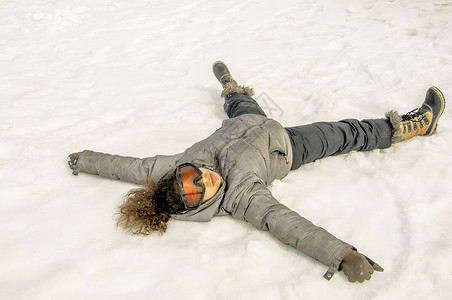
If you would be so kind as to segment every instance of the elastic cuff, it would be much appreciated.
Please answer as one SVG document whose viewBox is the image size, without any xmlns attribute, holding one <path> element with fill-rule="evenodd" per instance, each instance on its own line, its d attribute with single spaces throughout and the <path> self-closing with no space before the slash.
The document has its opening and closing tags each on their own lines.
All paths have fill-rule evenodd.
<svg viewBox="0 0 452 300">
<path fill-rule="evenodd" d="M 336 271 L 340 271 L 340 265 L 346 253 L 350 250 L 358 250 L 354 247 L 350 246 L 341 251 L 342 252 L 338 255 L 340 256 L 335 256 L 332 263 L 330 264 L 328 269 L 326 273 L 322 276 L 327 280 L 331 280 Z"/>
<path fill-rule="evenodd" d="M 330 280 L 332 278 L 336 271 L 338 271 L 341 262 L 342 261 L 336 258 L 335 258 L 333 262 L 330 265 L 327 271 L 324 275 L 323 277 L 328 280 Z"/>
</svg>

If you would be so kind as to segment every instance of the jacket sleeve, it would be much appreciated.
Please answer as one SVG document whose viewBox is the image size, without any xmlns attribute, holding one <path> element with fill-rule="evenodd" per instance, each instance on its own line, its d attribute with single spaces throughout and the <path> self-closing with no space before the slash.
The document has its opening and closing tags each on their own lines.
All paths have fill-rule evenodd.
<svg viewBox="0 0 452 300">
<path fill-rule="evenodd" d="M 90 151 L 91 150 L 84 150 L 81 154 L 74 169 L 75 173 L 82 172 L 90 174 L 97 175 L 107 178 L 125 181 L 137 184 L 141 183 L 148 177 L 156 181 L 166 174 L 166 172 L 174 166 L 181 155 L 175 155 L 169 156 L 159 155 L 142 159 L 133 157 L 122 156 Z"/>
<path fill-rule="evenodd" d="M 268 189 L 259 183 L 255 183 L 246 194 L 250 195 L 247 201 L 239 201 L 247 204 L 238 206 L 234 213 L 243 216 L 244 220 L 250 223 L 260 230 L 267 230 L 274 236 L 284 243 L 290 245 L 303 253 L 312 257 L 329 267 L 329 269 L 324 276 L 328 281 L 338 269 L 343 258 L 348 251 L 354 247 L 338 239 L 324 229 L 313 224 L 309 221 L 276 200 Z"/>
</svg>

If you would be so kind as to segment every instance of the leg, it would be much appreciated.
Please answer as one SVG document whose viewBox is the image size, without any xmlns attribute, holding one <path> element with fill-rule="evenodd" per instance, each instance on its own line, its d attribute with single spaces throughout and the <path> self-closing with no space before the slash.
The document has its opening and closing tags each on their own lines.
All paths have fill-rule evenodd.
<svg viewBox="0 0 452 300">
<path fill-rule="evenodd" d="M 293 156 L 292 171 L 298 168 L 302 165 L 324 157 L 348 153 L 351 151 L 366 151 L 386 148 L 391 145 L 392 129 L 390 122 L 385 119 L 365 120 L 361 121 L 350 119 L 337 122 L 321 122 L 308 125 L 286 128 L 292 144 L 293 152 Z"/>
<path fill-rule="evenodd" d="M 266 116 L 266 115 L 255 100 L 249 96 L 242 94 L 235 93 L 225 98 L 224 108 L 229 118 L 236 117 L 240 115 L 247 114 L 256 114 Z"/>
<path fill-rule="evenodd" d="M 436 87 L 430 87 L 427 91 L 424 101 L 419 109 L 416 109 L 400 117 L 395 111 L 391 111 L 386 114 L 386 119 L 380 119 L 357 121 L 359 120 L 344 120 L 339 122 L 329 123 L 316 123 L 309 125 L 287 128 L 286 129 L 290 137 L 293 149 L 293 159 L 292 170 L 296 169 L 302 165 L 327 156 L 342 154 L 352 151 L 367 151 L 375 149 L 381 149 L 389 147 L 392 143 L 396 143 L 417 136 L 428 136 L 434 134 L 438 125 L 438 121 L 445 109 L 445 98 L 441 91 Z"/>
<path fill-rule="evenodd" d="M 266 116 L 264 112 L 252 97 L 254 93 L 252 89 L 248 87 L 240 86 L 237 83 L 232 77 L 226 65 L 221 61 L 216 61 L 213 65 L 213 70 L 214 74 L 223 87 L 223 90 L 221 96 L 225 98 L 224 108 L 229 118 L 237 117 L 237 116 L 245 114 L 256 114 Z"/>
</svg>

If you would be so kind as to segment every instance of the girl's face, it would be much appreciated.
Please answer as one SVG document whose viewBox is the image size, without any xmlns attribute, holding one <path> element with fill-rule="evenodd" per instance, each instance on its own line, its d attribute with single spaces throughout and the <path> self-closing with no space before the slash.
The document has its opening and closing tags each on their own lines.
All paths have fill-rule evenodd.
<svg viewBox="0 0 452 300">
<path fill-rule="evenodd" d="M 204 196 L 203 203 L 211 199 L 217 192 L 220 186 L 221 182 L 221 176 L 217 173 L 211 170 L 203 168 L 199 168 L 202 172 L 202 177 L 198 182 L 206 188 L 205 194 Z"/>
</svg>

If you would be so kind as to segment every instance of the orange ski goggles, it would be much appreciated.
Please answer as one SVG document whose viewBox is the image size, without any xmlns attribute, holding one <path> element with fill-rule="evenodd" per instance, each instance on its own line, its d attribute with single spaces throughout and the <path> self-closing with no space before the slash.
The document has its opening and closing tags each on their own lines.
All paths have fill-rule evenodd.
<svg viewBox="0 0 452 300">
<path fill-rule="evenodd" d="M 206 188 L 198 182 L 202 176 L 202 171 L 197 167 L 192 164 L 188 163 L 180 164 L 176 169 L 176 177 L 180 195 L 183 202 L 187 210 L 193 210 L 199 207 L 203 200 Z"/>
</svg>

